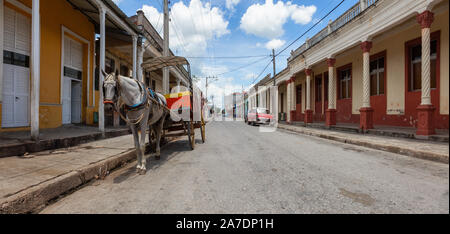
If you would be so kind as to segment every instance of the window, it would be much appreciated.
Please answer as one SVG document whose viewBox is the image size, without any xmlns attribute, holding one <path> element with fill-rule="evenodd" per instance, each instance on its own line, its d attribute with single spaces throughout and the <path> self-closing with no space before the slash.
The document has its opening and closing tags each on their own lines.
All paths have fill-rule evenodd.
<svg viewBox="0 0 450 234">
<path fill-rule="evenodd" d="M 370 95 L 373 96 L 381 95 L 385 94 L 385 57 L 383 56 L 372 60 L 370 63 Z"/>
<path fill-rule="evenodd" d="M 298 85 L 296 88 L 296 104 L 301 104 L 302 100 L 302 85 Z"/>
<path fill-rule="evenodd" d="M 422 76 L 421 72 L 422 66 L 421 62 L 422 58 L 422 49 L 421 44 L 416 44 L 409 47 L 409 67 L 410 71 L 409 76 L 409 91 L 417 91 L 421 90 Z M 437 40 L 432 40 L 430 47 L 430 76 L 431 88 L 436 88 L 437 86 L 436 80 L 437 62 L 436 64 L 437 58 Z"/>
<path fill-rule="evenodd" d="M 26 55 L 8 51 L 5 50 L 3 53 L 3 63 L 12 65 L 24 67 L 28 68 L 30 65 L 30 57 Z"/>
<path fill-rule="evenodd" d="M 347 69 L 343 70 L 340 70 L 339 73 L 339 98 L 342 99 L 346 99 L 351 98 L 351 69 Z"/>
<path fill-rule="evenodd" d="M 317 77 L 316 75 L 315 82 L 315 89 L 316 87 L 315 93 L 316 95 L 315 96 L 316 102 L 321 102 L 322 100 L 322 75 L 318 75 Z"/>
<path fill-rule="evenodd" d="M 82 80 L 82 72 L 75 69 L 70 68 L 65 66 L 64 69 L 64 76 L 67 77 L 74 78 L 72 79 Z"/>
</svg>

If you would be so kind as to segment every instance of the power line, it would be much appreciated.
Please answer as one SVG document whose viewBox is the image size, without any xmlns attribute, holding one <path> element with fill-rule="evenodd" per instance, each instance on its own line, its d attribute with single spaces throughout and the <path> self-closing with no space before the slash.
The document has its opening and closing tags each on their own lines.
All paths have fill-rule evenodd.
<svg viewBox="0 0 450 234">
<path fill-rule="evenodd" d="M 247 64 L 244 65 L 233 69 L 230 71 L 229 71 L 215 75 L 218 76 L 222 76 L 222 75 L 230 73 L 235 72 L 244 68 L 260 62 L 267 59 L 267 57 L 263 57 L 262 59 L 259 59 L 251 63 Z"/>
<path fill-rule="evenodd" d="M 269 57 L 272 55 L 255 55 L 253 56 L 224 56 L 214 57 L 216 56 L 208 57 L 187 57 L 185 58 L 194 59 L 239 59 L 252 58 L 265 57 Z"/>
<path fill-rule="evenodd" d="M 273 59 L 269 61 L 269 62 L 265 67 L 254 80 L 253 79 L 252 86 L 255 82 L 255 81 L 259 79 L 259 78 L 265 71 L 273 61 Z"/>
<path fill-rule="evenodd" d="M 312 26 L 305 32 L 302 34 L 296 39 L 286 47 L 282 50 L 276 55 L 274 56 L 277 56 L 283 52 L 291 46 L 301 38 L 304 36 L 316 26 L 320 23 L 334 11 L 346 0 L 342 0 L 341 2 L 330 11 L 323 17 L 317 22 Z"/>
</svg>

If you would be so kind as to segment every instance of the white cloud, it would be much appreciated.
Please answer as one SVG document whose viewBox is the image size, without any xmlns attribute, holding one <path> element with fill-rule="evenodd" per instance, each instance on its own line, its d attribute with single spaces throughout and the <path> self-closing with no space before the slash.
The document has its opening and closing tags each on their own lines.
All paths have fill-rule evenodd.
<svg viewBox="0 0 450 234">
<path fill-rule="evenodd" d="M 163 26 L 163 14 L 161 13 L 155 8 L 151 6 L 145 5 L 143 5 L 143 7 L 141 9 L 144 13 L 146 17 L 157 31 L 161 33 L 162 36 L 163 34 L 163 30 L 162 32 Z"/>
<path fill-rule="evenodd" d="M 300 24 L 307 24 L 310 22 L 311 22 L 313 14 L 315 13 L 317 9 L 314 5 L 305 7 L 304 5 L 300 6 L 294 4 L 294 5 L 291 6 L 291 18 L 295 23 Z"/>
<path fill-rule="evenodd" d="M 234 5 L 235 6 L 241 1 L 239 0 L 226 0 L 226 8 L 232 10 L 230 9 L 234 9 Z"/>
<path fill-rule="evenodd" d="M 117 5 L 118 5 L 124 0 L 113 0 L 113 2 Z"/>
<path fill-rule="evenodd" d="M 240 28 L 249 34 L 272 39 L 282 36 L 284 33 L 283 26 L 290 17 L 296 24 L 306 24 L 310 22 L 314 13 L 316 12 L 316 6 L 309 6 L 305 7 L 304 5 L 299 6 L 290 2 L 285 3 L 279 0 L 275 5 L 272 0 L 267 0 L 264 4 L 257 3 L 250 6 L 242 17 L 241 20 Z"/>
<path fill-rule="evenodd" d="M 211 96 L 214 96 L 214 104 L 218 107 L 222 107 L 223 101 L 223 97 L 224 95 L 228 95 L 234 92 L 241 92 L 242 90 L 242 86 L 233 83 L 234 78 L 230 77 L 222 77 L 217 80 L 217 81 L 209 83 L 208 88 L 208 98 L 211 102 L 212 100 Z M 205 79 L 200 79 L 195 85 L 203 91 L 201 92 L 205 92 Z"/>
<path fill-rule="evenodd" d="M 283 40 L 278 39 L 274 39 L 270 41 L 265 44 L 265 47 L 270 50 L 275 49 L 275 50 L 281 48 L 285 43 L 285 41 Z"/>
<path fill-rule="evenodd" d="M 222 11 L 216 7 L 211 7 L 208 2 L 204 4 L 199 0 L 191 0 L 189 5 L 187 6 L 181 1 L 174 4 L 171 9 L 170 36 L 170 47 L 173 49 L 177 49 L 182 51 L 187 55 L 193 56 L 205 54 L 203 53 L 207 50 L 208 41 L 218 38 L 229 33 L 228 26 L 229 22 L 224 19 Z M 152 6 L 144 5 L 142 9 L 147 17 L 155 28 L 162 34 L 163 20 L 163 14 L 153 7 Z"/>
<path fill-rule="evenodd" d="M 218 65 L 213 66 L 202 64 L 200 66 L 199 64 L 201 75 L 207 77 L 205 76 L 209 76 L 212 74 L 220 74 L 228 72 L 228 68 L 226 66 Z"/>
<path fill-rule="evenodd" d="M 244 80 L 252 80 L 253 81 L 256 77 L 257 75 L 254 73 L 248 73 L 244 78 Z"/>
</svg>

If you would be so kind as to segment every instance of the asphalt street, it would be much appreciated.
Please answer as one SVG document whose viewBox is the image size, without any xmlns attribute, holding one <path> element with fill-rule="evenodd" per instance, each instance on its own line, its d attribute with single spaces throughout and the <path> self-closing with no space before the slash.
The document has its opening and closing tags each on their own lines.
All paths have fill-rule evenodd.
<svg viewBox="0 0 450 234">
<path fill-rule="evenodd" d="M 261 133 L 258 127 L 249 126 L 241 122 L 213 122 L 207 125 L 206 143 L 202 144 L 198 133 L 195 151 L 189 151 L 186 136 L 165 146 L 161 152 L 161 160 L 157 161 L 153 157 L 148 158 L 147 174 L 142 176 L 135 174 L 135 162 L 115 171 L 104 180 L 98 180 L 59 200 L 45 208 L 41 213 L 449 213 L 449 165 L 444 164 L 317 138 L 290 133 L 280 130 L 270 133 Z"/>
</svg>

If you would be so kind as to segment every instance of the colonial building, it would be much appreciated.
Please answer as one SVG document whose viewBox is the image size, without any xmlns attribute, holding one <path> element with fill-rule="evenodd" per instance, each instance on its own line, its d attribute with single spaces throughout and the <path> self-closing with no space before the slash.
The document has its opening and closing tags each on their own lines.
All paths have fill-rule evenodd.
<svg viewBox="0 0 450 234">
<path fill-rule="evenodd" d="M 115 72 L 141 80 L 145 77 L 149 86 L 157 90 L 162 86 L 160 76 L 150 74 L 139 68 L 144 59 L 161 56 L 162 40 L 142 13 L 138 13 L 139 16 L 129 18 L 110 0 L 65 0 L 51 1 L 29 0 L 0 0 L 0 50 L 3 54 L 0 59 L 0 132 L 30 130 L 33 138 L 38 140 L 40 128 L 55 128 L 65 124 L 97 124 L 102 132 L 105 127 L 105 118 L 102 95 L 103 75 L 99 72 L 101 68 L 109 72 Z M 187 83 L 187 72 L 181 67 L 171 68 L 170 82 L 173 87 L 182 82 Z M 117 114 L 113 122 L 117 123 L 118 119 Z"/>
<path fill-rule="evenodd" d="M 288 67 L 275 76 L 279 91 L 279 113 L 285 113 L 287 122 L 301 121 L 306 123 L 323 122 L 328 126 L 344 123 L 357 124 L 364 130 L 375 128 L 379 125 L 417 128 L 416 135 L 434 135 L 436 129 L 449 129 L 449 2 L 438 0 L 416 0 L 412 1 L 396 0 L 362 0 L 355 5 L 294 51 L 288 60 Z"/>
</svg>

